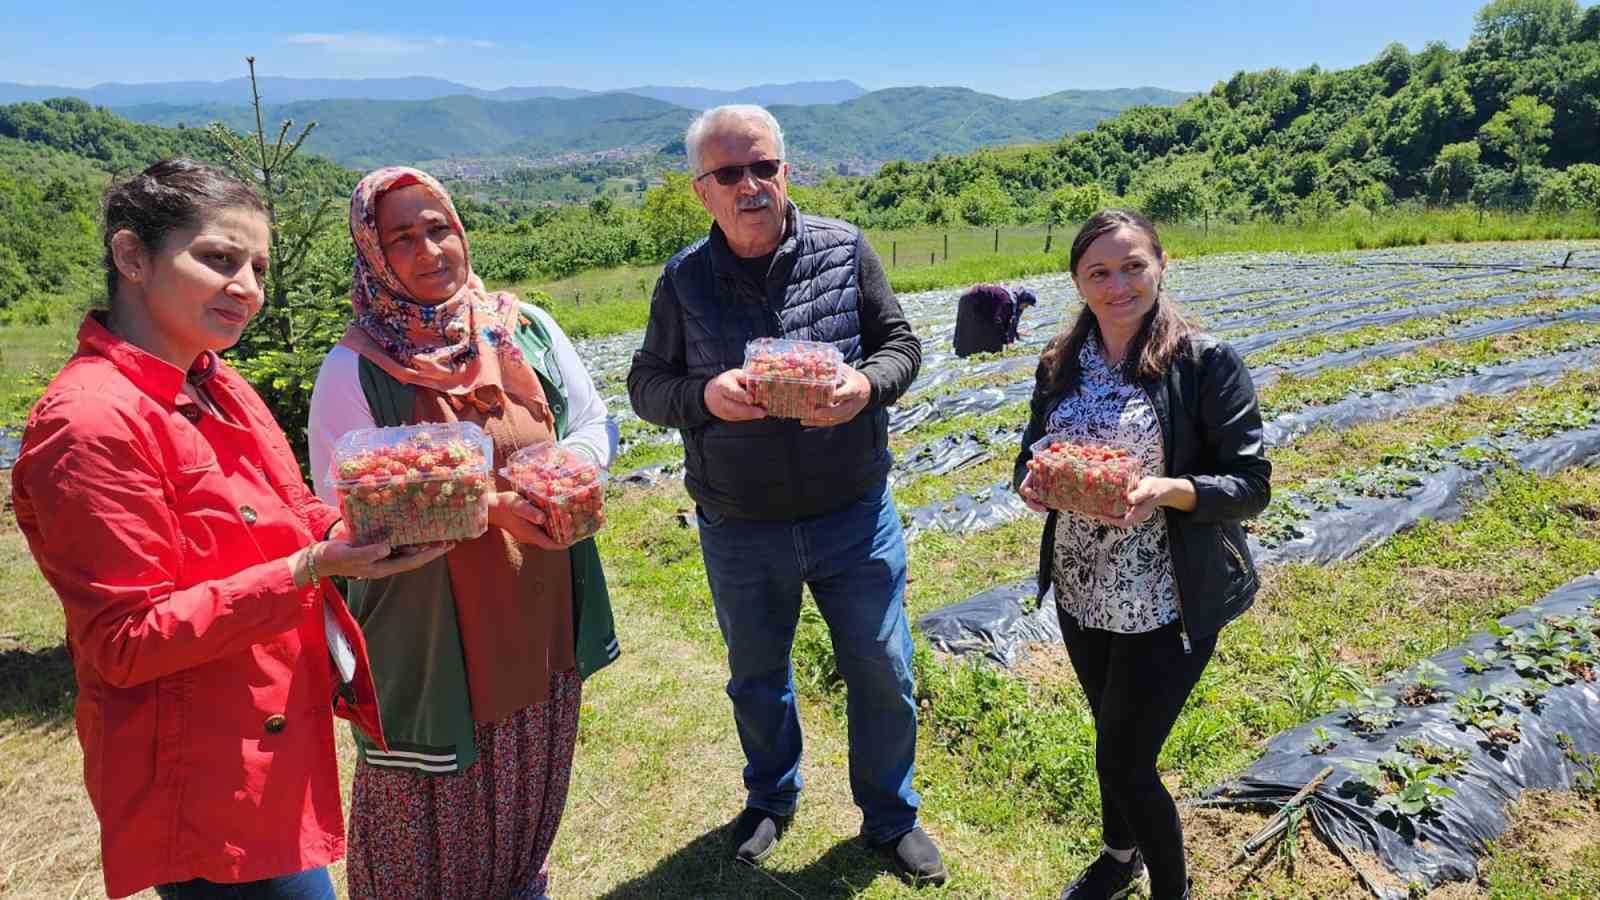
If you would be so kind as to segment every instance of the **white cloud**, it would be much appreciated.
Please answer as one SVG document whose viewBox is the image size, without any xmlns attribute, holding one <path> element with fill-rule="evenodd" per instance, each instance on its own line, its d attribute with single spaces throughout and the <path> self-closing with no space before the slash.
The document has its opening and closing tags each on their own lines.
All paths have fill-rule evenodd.
<svg viewBox="0 0 1600 900">
<path fill-rule="evenodd" d="M 486 40 L 434 37 L 425 39 L 394 35 L 376 34 L 360 32 L 340 33 L 298 33 L 288 35 L 285 39 L 287 43 L 300 45 L 324 47 L 335 50 L 372 53 L 413 53 L 433 47 L 464 46 L 481 49 L 492 48 L 498 46 L 495 42 Z"/>
</svg>

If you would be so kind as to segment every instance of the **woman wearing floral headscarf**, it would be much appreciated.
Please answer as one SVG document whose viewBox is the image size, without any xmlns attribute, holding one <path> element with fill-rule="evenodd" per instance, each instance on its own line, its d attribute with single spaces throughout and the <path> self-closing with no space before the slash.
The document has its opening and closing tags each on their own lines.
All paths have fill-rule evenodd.
<svg viewBox="0 0 1600 900">
<path fill-rule="evenodd" d="M 489 530 L 432 564 L 406 576 L 353 583 L 349 601 L 370 649 L 388 750 L 357 737 L 358 757 L 350 818 L 349 887 L 352 898 L 539 898 L 547 884 L 546 859 L 564 807 L 576 735 L 581 680 L 618 655 L 605 586 L 592 538 L 566 548 L 552 540 L 537 509 L 508 490 L 491 495 Z M 471 269 L 466 236 L 449 196 L 437 181 L 419 170 L 388 166 L 364 177 L 351 197 L 350 228 L 357 250 L 352 283 L 353 324 L 322 365 L 312 397 L 309 430 L 313 474 L 319 495 L 334 501 L 329 471 L 334 442 L 354 428 L 470 420 L 494 440 L 496 469 L 520 446 L 556 440 L 606 467 L 617 441 L 603 404 L 570 342 L 549 315 L 505 292 L 488 292 Z"/>
</svg>

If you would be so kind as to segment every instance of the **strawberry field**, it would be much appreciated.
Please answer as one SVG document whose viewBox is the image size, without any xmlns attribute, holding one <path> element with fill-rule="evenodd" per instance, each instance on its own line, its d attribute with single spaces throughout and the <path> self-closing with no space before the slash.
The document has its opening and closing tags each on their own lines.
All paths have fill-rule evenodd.
<svg viewBox="0 0 1600 900">
<path fill-rule="evenodd" d="M 1230 627 L 1164 749 L 1161 773 L 1180 802 L 1197 897 L 1558 897 L 1600 897 L 1600 699 L 1593 620 L 1600 590 L 1600 278 L 1600 244 L 1563 243 L 1416 248 L 1351 254 L 1211 257 L 1175 263 L 1168 281 L 1191 311 L 1245 354 L 1260 393 L 1274 468 L 1274 502 L 1249 528 L 1263 583 L 1255 608 Z M 571 497 L 573 518 L 605 518 L 598 537 L 615 603 L 622 659 L 587 683 L 570 801 L 552 856 L 552 897 L 1050 898 L 1100 850 L 1091 716 L 1053 632 L 1053 616 L 1031 607 L 1040 523 L 1008 487 L 1038 352 L 1077 303 L 1069 278 L 1056 274 L 1027 280 L 1042 302 L 1024 318 L 1025 341 L 1000 354 L 956 360 L 949 348 L 957 290 L 901 296 L 926 349 L 916 386 L 891 412 L 894 493 L 908 532 L 920 723 L 917 786 L 924 798 L 923 822 L 945 851 L 952 879 L 943 889 L 912 891 L 855 839 L 860 820 L 850 798 L 843 689 L 821 617 L 806 604 L 793 653 L 807 747 L 800 815 L 761 871 L 728 861 L 724 830 L 742 804 L 741 755 L 725 693 L 726 655 L 714 621 L 676 435 L 641 423 L 628 410 L 623 381 L 637 333 L 582 344 L 621 429 L 624 449 L 605 482 L 546 468 L 528 472 L 528 497 Z M 90 897 L 99 887 L 96 825 L 83 788 L 61 614 L 7 511 L 0 519 L 0 798 L 0 897 Z M 1310 801 L 1276 822 L 1268 813 L 1327 768 Z M 354 747 L 341 731 L 342 769 L 350 776 Z M 1238 853 L 1260 831 L 1257 853 Z"/>
<path fill-rule="evenodd" d="M 1185 801 L 1202 895 L 1328 896 L 1439 890 L 1481 894 L 1493 882 L 1492 862 L 1478 860 L 1502 829 L 1522 788 L 1573 789 L 1599 746 L 1600 582 L 1586 576 L 1600 568 L 1600 446 L 1600 245 L 1556 243 L 1413 249 L 1323 256 L 1217 257 L 1175 264 L 1168 281 L 1188 309 L 1245 355 L 1260 395 L 1274 470 L 1274 502 L 1248 529 L 1265 587 L 1255 610 L 1225 633 L 1216 658 L 1167 744 L 1163 772 Z M 932 832 L 957 844 L 952 896 L 1052 896 L 1097 846 L 1091 719 L 1058 647 L 1050 608 L 1032 609 L 1039 520 L 1008 487 L 1039 348 L 1077 308 L 1070 280 L 1064 274 L 1027 280 L 1042 302 L 1023 321 L 1033 333 L 1003 353 L 957 360 L 949 349 L 957 290 L 901 296 L 925 349 L 921 376 L 891 413 L 895 495 L 908 531 L 913 570 L 907 605 L 919 625 L 919 686 L 924 710 L 919 782 Z M 623 335 L 588 348 L 624 433 L 602 546 L 625 594 L 634 583 L 699 646 L 719 659 L 721 649 L 703 583 L 676 436 L 630 417 L 622 384 L 634 337 Z M 1205 805 L 1232 798 L 1269 812 L 1328 764 L 1335 770 L 1294 814 L 1304 840 L 1319 846 L 1336 890 L 1283 863 L 1283 828 L 1260 858 L 1231 868 L 1208 847 L 1247 815 Z M 805 615 L 796 646 L 797 681 L 828 729 L 842 727 L 842 689 L 819 616 Z M 1496 779 L 1496 743 L 1479 724 L 1535 716 L 1518 759 L 1534 774 L 1485 794 L 1477 782 Z M 1554 615 L 1566 630 L 1512 664 L 1497 643 Z M 1459 846 L 1457 865 L 1415 865 L 1419 827 L 1427 848 Z M 1262 766 L 1291 757 L 1294 782 L 1263 791 Z M 632 562 L 671 568 L 670 587 L 629 575 Z M 1019 893 L 980 887 L 997 867 L 1028 887 Z M 1472 646 L 1498 660 L 1492 678 L 1470 672 Z M 843 759 L 816 763 L 815 780 L 845 778 Z M 1470 710 L 1479 693 L 1501 699 L 1476 720 Z M 708 786 L 738 779 L 732 770 L 697 774 Z M 701 891 L 731 890 L 721 882 L 690 880 Z"/>
</svg>

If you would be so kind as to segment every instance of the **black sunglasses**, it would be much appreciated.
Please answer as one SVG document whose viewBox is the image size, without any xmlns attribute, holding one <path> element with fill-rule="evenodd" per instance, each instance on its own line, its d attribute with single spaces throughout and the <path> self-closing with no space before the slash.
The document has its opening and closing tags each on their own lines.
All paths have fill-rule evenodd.
<svg viewBox="0 0 1600 900">
<path fill-rule="evenodd" d="M 730 165 L 706 172 L 696 177 L 697 181 L 714 175 L 718 184 L 725 186 L 733 186 L 744 180 L 746 169 L 757 179 L 766 180 L 775 177 L 782 165 L 782 159 L 768 159 L 746 164 Z"/>
</svg>

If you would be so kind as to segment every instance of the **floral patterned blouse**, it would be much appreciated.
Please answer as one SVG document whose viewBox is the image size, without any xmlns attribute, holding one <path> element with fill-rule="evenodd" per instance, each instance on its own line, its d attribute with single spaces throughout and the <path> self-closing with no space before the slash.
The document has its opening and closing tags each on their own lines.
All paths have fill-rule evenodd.
<svg viewBox="0 0 1600 900">
<path fill-rule="evenodd" d="M 1059 512 L 1054 545 L 1052 582 L 1060 609 L 1072 615 L 1080 627 L 1123 633 L 1151 632 L 1176 620 L 1179 615 L 1164 509 L 1158 508 L 1149 519 L 1127 530 L 1069 511 Z M 1159 421 L 1142 388 L 1128 383 L 1105 363 L 1098 340 L 1091 337 L 1080 350 L 1081 379 L 1077 392 L 1063 398 L 1047 419 L 1047 434 L 1061 433 L 1079 440 L 1115 440 L 1131 446 L 1148 474 L 1163 472 L 1164 456 Z"/>
</svg>

